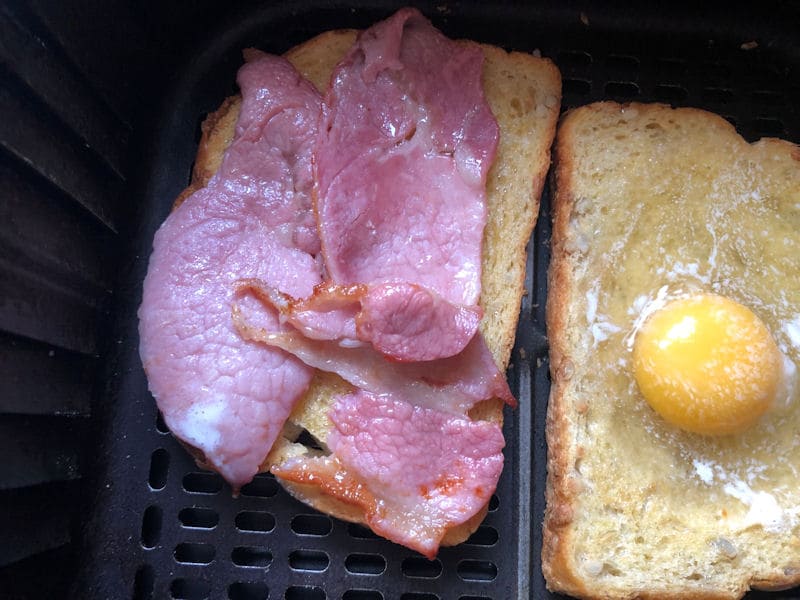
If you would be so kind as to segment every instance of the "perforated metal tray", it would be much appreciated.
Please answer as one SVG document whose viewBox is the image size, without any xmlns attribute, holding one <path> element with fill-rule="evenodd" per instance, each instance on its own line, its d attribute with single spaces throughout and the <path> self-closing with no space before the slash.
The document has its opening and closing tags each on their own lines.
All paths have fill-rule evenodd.
<svg viewBox="0 0 800 600">
<path fill-rule="evenodd" d="M 79 598 L 258 598 L 371 600 L 397 598 L 401 600 L 547 598 L 539 562 L 545 467 L 544 419 L 549 385 L 544 317 L 550 228 L 549 189 L 545 190 L 539 222 L 529 249 L 526 290 L 509 380 L 520 401 L 519 410 L 506 412 L 506 466 L 487 519 L 467 543 L 443 550 L 433 562 L 379 538 L 364 529 L 318 514 L 290 498 L 269 475 L 260 475 L 234 499 L 218 475 L 200 472 L 158 418 L 137 354 L 136 313 L 152 237 L 178 192 L 187 184 L 202 118 L 231 93 L 242 47 L 252 46 L 279 53 L 321 31 L 341 27 L 365 27 L 393 11 L 388 2 L 354 8 L 333 2 L 241 5 L 215 17 L 223 8 L 202 4 L 197 19 L 207 27 L 181 33 L 180 54 L 163 58 L 173 71 L 156 105 L 135 124 L 134 164 L 123 199 L 133 207 L 130 221 L 120 226 L 129 243 L 123 252 L 107 365 L 99 395 L 92 499 L 84 536 L 82 568 L 73 590 Z M 467 2 L 424 5 L 424 12 L 450 37 L 465 37 L 517 50 L 538 51 L 554 60 L 563 72 L 564 109 L 601 99 L 656 101 L 706 108 L 724 115 L 750 140 L 769 134 L 800 142 L 800 61 L 791 24 L 735 9 L 672 7 L 669 16 L 639 5 L 613 10 L 574 4 L 539 6 L 511 3 L 489 5 Z M 163 22 L 178 23 L 182 19 L 170 12 Z M 156 13 L 145 18 L 151 27 L 160 22 Z M 773 597 L 799 598 L 798 590 Z M 796 15 L 791 5 L 781 15 Z"/>
</svg>

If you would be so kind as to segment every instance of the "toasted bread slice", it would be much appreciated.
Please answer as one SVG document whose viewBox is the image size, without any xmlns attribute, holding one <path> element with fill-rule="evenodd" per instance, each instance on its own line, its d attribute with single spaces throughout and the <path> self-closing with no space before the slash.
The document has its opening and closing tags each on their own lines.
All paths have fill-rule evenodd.
<svg viewBox="0 0 800 600">
<path fill-rule="evenodd" d="M 547 501 L 543 537 L 543 571 L 550 589 L 586 598 L 740 598 L 748 588 L 777 589 L 800 584 L 800 445 L 796 442 L 800 420 L 800 386 L 792 384 L 800 356 L 800 149 L 787 142 L 768 138 L 749 145 L 726 120 L 704 111 L 643 104 L 623 104 L 597 103 L 571 111 L 562 119 L 556 143 L 554 217 L 547 314 L 552 383 L 547 422 L 548 460 Z M 668 425 L 643 401 L 632 375 L 631 345 L 648 303 L 671 295 L 706 291 L 725 295 L 751 308 L 766 324 L 784 356 L 783 392 L 760 422 L 742 434 L 715 437 L 692 434 Z"/>
<path fill-rule="evenodd" d="M 550 163 L 550 149 L 560 108 L 561 94 L 560 74 L 552 61 L 523 53 L 508 51 L 482 44 L 485 57 L 484 74 L 484 91 L 501 128 L 497 157 L 488 177 L 487 192 L 489 216 L 484 238 L 481 306 L 485 313 L 480 329 L 497 364 L 503 370 L 507 367 L 513 345 L 524 284 L 526 247 L 537 218 L 541 193 Z M 329 373 L 317 372 L 308 392 L 298 404 L 262 467 L 264 472 L 294 456 L 320 452 L 295 441 L 301 432 L 308 432 L 325 451 L 325 442 L 331 427 L 327 414 L 335 396 L 350 391 L 349 384 Z M 178 198 L 177 203 L 204 186 L 219 167 L 223 153 L 231 141 L 240 106 L 240 99 L 232 96 L 205 120 L 191 183 Z M 326 89 L 332 70 L 354 42 L 357 34 L 356 30 L 339 30 L 324 33 L 289 51 L 286 56 L 298 70 L 322 91 Z M 329 496 L 315 485 L 300 485 L 278 480 L 295 496 L 321 511 L 352 522 L 365 523 L 363 510 Z M 447 532 L 443 544 L 450 545 L 462 542 L 478 527 L 486 512 L 485 506 L 473 519 Z M 503 422 L 503 402 L 489 399 L 474 407 L 470 413 L 473 418 Z"/>
<path fill-rule="evenodd" d="M 497 158 L 488 178 L 487 191 L 489 219 L 485 230 L 481 305 L 486 313 L 480 328 L 499 367 L 505 370 L 513 345 L 524 282 L 526 246 L 536 221 L 541 193 L 550 162 L 550 150 L 560 106 L 561 90 L 560 73 L 549 60 L 518 52 L 509 53 L 485 44 L 484 90 L 501 129 Z M 334 374 L 318 372 L 308 392 L 298 404 L 262 467 L 264 471 L 295 456 L 318 452 L 294 441 L 305 430 L 324 448 L 331 425 L 327 415 L 335 396 L 350 391 L 349 385 Z M 219 167 L 224 151 L 231 142 L 240 106 L 240 98 L 233 97 L 225 100 L 219 109 L 207 117 L 202 126 L 202 136 L 190 184 L 176 200 L 176 205 L 193 192 L 205 186 Z M 289 51 L 286 56 L 298 70 L 322 91 L 326 88 L 332 70 L 354 42 L 356 30 L 338 30 L 324 33 Z M 362 510 L 327 495 L 316 486 L 295 484 L 279 480 L 296 497 L 324 512 L 349 521 L 365 523 Z M 491 400 L 474 407 L 470 413 L 473 418 L 502 422 L 503 401 Z M 485 515 L 485 509 L 468 522 L 447 532 L 444 545 L 460 543 L 475 530 Z"/>
</svg>

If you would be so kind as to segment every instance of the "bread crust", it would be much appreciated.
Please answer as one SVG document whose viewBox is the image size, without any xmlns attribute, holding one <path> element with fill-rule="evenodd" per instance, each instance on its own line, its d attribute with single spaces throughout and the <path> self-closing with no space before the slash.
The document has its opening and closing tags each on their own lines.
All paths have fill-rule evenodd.
<svg viewBox="0 0 800 600">
<path fill-rule="evenodd" d="M 577 575 L 569 553 L 573 531 L 569 526 L 573 519 L 576 497 L 568 481 L 576 449 L 570 434 L 565 403 L 565 386 L 574 368 L 567 350 L 566 325 L 572 283 L 565 242 L 572 205 L 571 158 L 567 148 L 570 140 L 570 119 L 568 113 L 561 118 L 554 153 L 554 169 L 550 179 L 555 193 L 552 197 L 551 263 L 548 272 L 548 291 L 546 313 L 546 321 L 551 377 L 551 388 L 545 428 L 548 451 L 547 457 L 546 506 L 543 527 L 542 568 L 548 587 L 578 596 L 587 596 L 589 591 Z"/>
<path fill-rule="evenodd" d="M 575 530 L 573 524 L 582 509 L 582 483 L 576 467 L 583 453 L 594 451 L 580 446 L 575 432 L 582 410 L 567 393 L 576 358 L 570 352 L 576 346 L 571 342 L 570 311 L 578 310 L 572 300 L 575 296 L 574 260 L 568 244 L 570 224 L 578 197 L 573 176 L 577 171 L 575 163 L 576 126 L 595 115 L 634 109 L 644 116 L 659 115 L 668 110 L 671 118 L 679 119 L 683 116 L 702 117 L 709 124 L 731 134 L 738 136 L 733 126 L 723 118 L 696 108 L 674 108 L 661 104 L 598 102 L 566 112 L 561 119 L 554 148 L 554 167 L 552 171 L 553 204 L 552 251 L 549 270 L 546 320 L 550 352 L 551 388 L 546 421 L 546 434 L 548 449 L 545 517 L 543 527 L 542 569 L 549 589 L 585 599 L 669 599 L 673 600 L 704 599 L 735 600 L 742 597 L 749 589 L 780 591 L 800 584 L 800 569 L 778 569 L 769 577 L 750 576 L 747 580 L 733 582 L 728 590 L 687 588 L 676 582 L 672 588 L 653 590 L 609 588 L 588 579 L 579 572 L 574 556 Z M 787 153 L 800 164 L 800 148 L 788 141 L 765 137 L 751 146 L 766 145 L 778 152 Z"/>
<path fill-rule="evenodd" d="M 524 286 L 526 247 L 538 215 L 539 201 L 550 162 L 550 146 L 554 136 L 561 97 L 560 74 L 552 61 L 517 52 L 509 53 L 493 46 L 481 45 L 485 56 L 484 89 L 501 130 L 497 159 L 489 174 L 487 198 L 489 216 L 485 235 L 481 303 L 486 315 L 481 330 L 499 367 L 505 371 L 512 350 Z M 349 385 L 333 374 L 317 373 L 308 392 L 295 408 L 284 430 L 262 465 L 262 472 L 296 457 L 316 452 L 295 442 L 298 432 L 305 429 L 323 445 L 331 426 L 326 410 L 336 394 L 348 391 Z M 237 96 L 228 99 L 202 123 L 202 134 L 190 184 L 177 198 L 175 208 L 191 194 L 205 186 L 219 167 L 223 153 L 232 139 L 242 100 Z M 284 56 L 322 92 L 327 87 L 333 68 L 354 43 L 358 32 L 354 30 L 327 31 L 288 51 Z M 363 508 L 326 494 L 320 486 L 287 481 L 277 477 L 278 482 L 293 496 L 318 510 L 347 521 L 366 524 Z M 488 511 L 488 504 L 467 522 L 447 530 L 441 545 L 453 545 L 463 542 L 477 529 Z M 502 400 L 492 399 L 479 403 L 469 412 L 472 418 L 503 423 L 503 405 Z M 509 93 L 521 95 L 517 107 L 511 107 Z M 522 144 L 523 155 L 519 156 L 521 140 L 525 135 L 533 139 Z M 190 448 L 202 467 L 202 455 Z M 498 269 L 503 269 L 503 278 L 497 278 Z"/>
</svg>

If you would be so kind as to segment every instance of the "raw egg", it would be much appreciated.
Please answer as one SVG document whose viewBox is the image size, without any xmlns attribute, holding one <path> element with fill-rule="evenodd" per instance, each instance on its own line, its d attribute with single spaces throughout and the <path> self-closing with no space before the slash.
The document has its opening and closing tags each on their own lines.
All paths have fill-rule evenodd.
<svg viewBox="0 0 800 600">
<path fill-rule="evenodd" d="M 728 298 L 713 294 L 700 294 L 673 300 L 649 316 L 636 335 L 633 351 L 634 376 L 641 393 L 652 408 L 670 423 L 690 432 L 709 435 L 738 434 L 753 425 L 772 405 L 781 382 L 782 372 L 782 357 L 767 327 L 750 309 Z"/>
</svg>

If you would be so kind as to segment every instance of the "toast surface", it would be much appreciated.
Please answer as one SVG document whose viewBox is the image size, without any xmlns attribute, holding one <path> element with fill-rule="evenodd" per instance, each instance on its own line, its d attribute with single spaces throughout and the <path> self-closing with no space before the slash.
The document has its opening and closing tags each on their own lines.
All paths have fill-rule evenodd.
<svg viewBox="0 0 800 600">
<path fill-rule="evenodd" d="M 552 61 L 517 52 L 508 53 L 496 47 L 482 45 L 484 56 L 484 91 L 500 128 L 498 152 L 487 182 L 488 220 L 484 235 L 481 307 L 485 313 L 480 329 L 497 364 L 503 371 L 507 366 L 514 340 L 524 286 L 526 246 L 536 221 L 541 193 L 550 163 L 550 151 L 560 107 L 561 91 L 560 74 Z M 297 404 L 284 430 L 261 468 L 265 471 L 295 456 L 320 452 L 295 441 L 301 432 L 307 431 L 325 451 L 325 443 L 331 424 L 327 415 L 335 397 L 351 390 L 349 385 L 334 374 L 317 372 L 307 393 Z M 178 202 L 206 184 L 219 167 L 223 153 L 231 141 L 240 106 L 238 97 L 228 99 L 206 119 L 190 185 L 178 198 Z M 338 30 L 324 33 L 287 52 L 285 57 L 322 92 L 327 86 L 332 70 L 353 44 L 358 32 L 354 30 Z M 315 485 L 298 485 L 278 479 L 293 495 L 319 510 L 349 521 L 364 523 L 363 511 L 329 496 Z M 486 512 L 485 508 L 472 519 L 447 532 L 442 544 L 450 545 L 462 542 L 478 527 Z M 489 400 L 478 404 L 469 412 L 473 418 L 503 422 L 503 404 L 501 400 Z"/>
<path fill-rule="evenodd" d="M 778 589 L 800 584 L 800 443 L 800 397 L 791 377 L 800 360 L 800 152 L 794 144 L 769 138 L 749 145 L 725 119 L 700 110 L 606 102 L 575 109 L 562 119 L 555 148 L 553 249 L 548 281 L 547 329 L 550 346 L 552 385 L 547 421 L 548 461 L 547 502 L 543 535 L 543 569 L 549 588 L 585 598 L 740 598 L 749 588 Z M 667 425 L 642 399 L 632 374 L 631 347 L 637 321 L 645 307 L 660 296 L 711 291 L 744 303 L 766 323 L 785 358 L 786 394 L 754 427 L 742 434 L 715 438 L 688 433 Z"/>
</svg>

